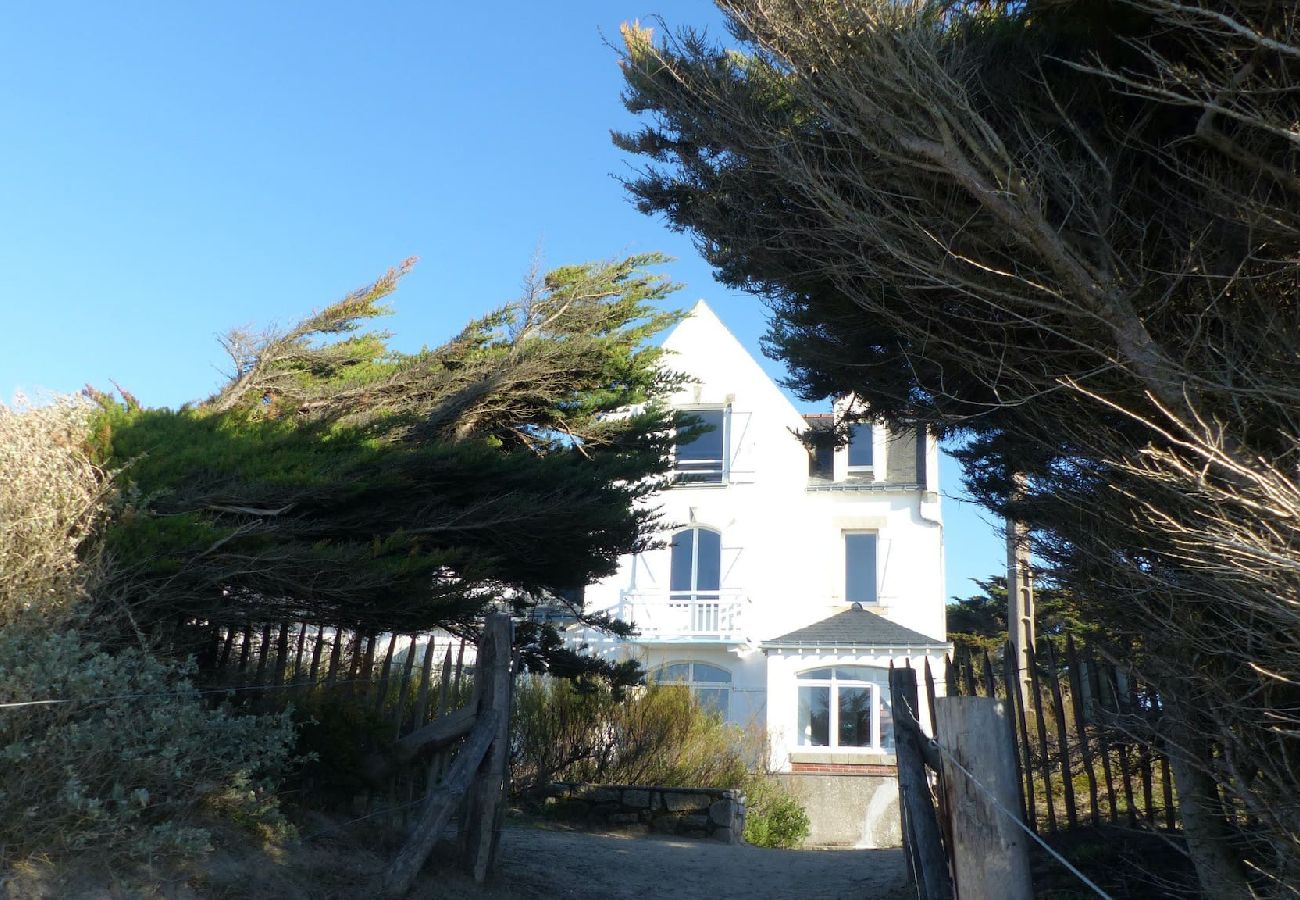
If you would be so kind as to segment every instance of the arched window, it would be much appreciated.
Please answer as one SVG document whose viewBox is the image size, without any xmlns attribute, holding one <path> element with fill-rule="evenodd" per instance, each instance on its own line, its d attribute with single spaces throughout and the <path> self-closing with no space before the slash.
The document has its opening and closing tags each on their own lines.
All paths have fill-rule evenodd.
<svg viewBox="0 0 1300 900">
<path fill-rule="evenodd" d="M 719 713 L 724 720 L 728 716 L 732 677 L 728 671 L 717 666 L 701 662 L 681 661 L 667 663 L 653 670 L 648 677 L 649 682 L 663 684 L 682 684 L 687 686 L 703 706 Z"/>
<path fill-rule="evenodd" d="M 715 599 L 721 586 L 721 536 L 719 532 L 705 528 L 696 527 L 677 532 L 671 542 L 670 590 L 674 596 L 681 594 L 694 598 L 703 594 Z"/>
<path fill-rule="evenodd" d="M 864 666 L 834 666 L 805 671 L 798 675 L 798 742 L 800 746 L 845 749 L 863 749 L 894 752 L 894 730 L 889 702 L 887 669 Z"/>
</svg>

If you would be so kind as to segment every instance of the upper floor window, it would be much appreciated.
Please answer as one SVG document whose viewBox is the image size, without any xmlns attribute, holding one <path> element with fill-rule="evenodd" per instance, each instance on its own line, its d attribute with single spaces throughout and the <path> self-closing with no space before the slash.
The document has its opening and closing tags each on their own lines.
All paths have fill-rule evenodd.
<svg viewBox="0 0 1300 900">
<path fill-rule="evenodd" d="M 815 442 L 810 453 L 809 477 L 831 480 L 834 476 L 834 464 L 835 448 L 833 443 L 828 438 Z"/>
<path fill-rule="evenodd" d="M 724 407 L 686 409 L 681 412 L 693 420 L 689 425 L 694 429 L 698 429 L 699 433 L 687 442 L 679 443 L 676 448 L 674 469 L 679 483 L 710 484 L 720 484 L 726 481 L 729 442 L 728 427 L 728 410 Z"/>
<path fill-rule="evenodd" d="M 696 527 L 677 532 L 671 539 L 670 592 L 674 595 L 683 595 L 684 599 L 704 594 L 715 598 L 720 589 L 721 569 L 721 534 L 710 529 Z"/>
<path fill-rule="evenodd" d="M 649 679 L 655 683 L 674 683 L 687 685 L 702 706 L 715 712 L 725 719 L 728 714 L 732 677 L 730 673 L 720 667 L 700 662 L 672 662 L 659 667 L 650 674 Z"/>
<path fill-rule="evenodd" d="M 874 603 L 878 602 L 877 587 L 877 553 L 878 535 L 873 532 L 844 532 L 844 542 L 845 572 L 845 602 Z"/>
<path fill-rule="evenodd" d="M 888 670 L 876 667 L 860 666 L 835 666 L 806 671 L 798 675 L 798 744 L 805 747 L 852 748 L 892 752 L 894 748 L 894 731 L 887 687 Z"/>
<path fill-rule="evenodd" d="M 847 450 L 847 464 L 850 471 L 859 470 L 871 470 L 874 465 L 874 429 L 871 423 L 860 422 L 850 425 L 850 440 Z"/>
</svg>

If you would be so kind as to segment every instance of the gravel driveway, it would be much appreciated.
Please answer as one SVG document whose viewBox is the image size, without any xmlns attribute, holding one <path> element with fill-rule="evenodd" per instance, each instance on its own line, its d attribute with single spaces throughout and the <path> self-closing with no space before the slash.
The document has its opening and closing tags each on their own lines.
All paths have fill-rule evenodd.
<svg viewBox="0 0 1300 900">
<path fill-rule="evenodd" d="M 762 898 L 812 900 L 878 900 L 898 895 L 904 885 L 904 859 L 901 850 L 773 850 L 703 841 L 649 836 L 635 837 L 522 827 L 505 828 L 492 887 L 478 896 L 527 900 L 603 900 L 673 898 L 680 900 L 758 900 Z"/>
</svg>

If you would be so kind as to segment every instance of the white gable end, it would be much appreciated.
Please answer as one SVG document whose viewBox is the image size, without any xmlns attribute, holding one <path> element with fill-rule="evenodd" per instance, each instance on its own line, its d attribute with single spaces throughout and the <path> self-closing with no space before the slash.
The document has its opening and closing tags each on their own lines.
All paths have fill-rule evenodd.
<svg viewBox="0 0 1300 900">
<path fill-rule="evenodd" d="M 668 402 L 702 420 L 710 429 L 677 449 L 675 485 L 654 497 L 663 525 L 660 546 L 621 561 L 618 572 L 586 589 L 587 610 L 608 612 L 638 627 L 640 634 L 628 641 L 614 640 L 575 626 L 570 638 L 611 656 L 636 659 L 650 672 L 682 679 L 737 724 L 764 723 L 772 740 L 773 764 L 784 769 L 827 754 L 848 766 L 890 756 L 892 735 L 877 683 L 891 661 L 941 664 L 944 632 L 942 532 L 936 483 L 919 473 L 937 451 L 932 438 L 887 434 L 882 426 L 862 425 L 849 448 L 833 450 L 834 465 L 812 455 L 798 436 L 811 425 L 702 300 L 664 339 L 664 366 L 691 379 Z M 856 702 L 870 693 L 873 714 L 852 725 L 836 704 Z M 845 684 L 815 673 L 848 666 Z M 799 697 L 833 706 L 825 716 Z M 863 615 L 844 615 L 860 603 Z"/>
</svg>

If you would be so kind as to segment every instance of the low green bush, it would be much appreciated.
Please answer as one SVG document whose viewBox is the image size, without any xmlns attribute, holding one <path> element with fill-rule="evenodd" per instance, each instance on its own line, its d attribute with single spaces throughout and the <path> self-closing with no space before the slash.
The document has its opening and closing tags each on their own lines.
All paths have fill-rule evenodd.
<svg viewBox="0 0 1300 900">
<path fill-rule="evenodd" d="M 0 847 L 8 859 L 91 851 L 105 855 L 152 856 L 159 853 L 192 853 L 208 849 L 207 824 L 219 819 L 270 829 L 281 825 L 272 789 L 289 761 L 294 732 L 288 715 L 245 716 L 209 706 L 190 682 L 187 666 L 162 661 L 132 648 L 109 654 L 74 630 L 51 632 L 13 622 L 0 632 L 0 703 L 52 698 L 67 702 L 0 711 Z"/>
<path fill-rule="evenodd" d="M 745 794 L 747 804 L 745 840 L 760 847 L 798 847 L 809 834 L 809 818 L 795 799 L 763 767 L 767 750 L 765 735 L 727 724 L 716 712 L 702 705 L 685 686 L 655 684 L 620 692 L 601 680 L 571 680 L 532 675 L 517 682 L 512 737 L 512 785 L 517 795 L 534 796 L 553 781 L 735 789 Z"/>
<path fill-rule="evenodd" d="M 781 783 L 770 776 L 756 775 L 750 779 L 745 788 L 747 804 L 744 837 L 747 843 L 762 847 L 792 849 L 801 846 L 810 833 L 810 820 L 802 806 L 789 794 Z"/>
<path fill-rule="evenodd" d="M 138 648 L 120 645 L 135 630 L 132 621 L 111 621 L 106 611 L 121 606 L 120 598 L 96 604 L 108 564 L 100 540 L 113 508 L 122 515 L 111 474 L 96 467 L 85 450 L 91 421 L 86 403 L 65 400 L 38 407 L 0 407 L 0 606 L 0 703 L 54 702 L 0 709 L 0 867 L 35 857 L 77 856 L 105 860 L 202 851 L 209 845 L 209 826 L 223 821 L 277 831 L 282 827 L 272 790 L 290 759 L 294 731 L 287 715 L 253 717 L 214 707 L 192 685 L 189 665 L 161 660 Z M 110 647 L 85 636 L 92 620 L 97 635 L 117 635 L 119 646 Z"/>
<path fill-rule="evenodd" d="M 739 787 L 753 765 L 761 756 L 747 735 L 698 703 L 688 689 L 679 685 L 653 685 L 619 692 L 601 680 L 584 681 L 531 676 L 521 679 L 516 686 L 512 747 L 512 783 L 517 794 L 532 794 L 554 780 L 612 784 L 641 784 L 671 787 Z"/>
</svg>

